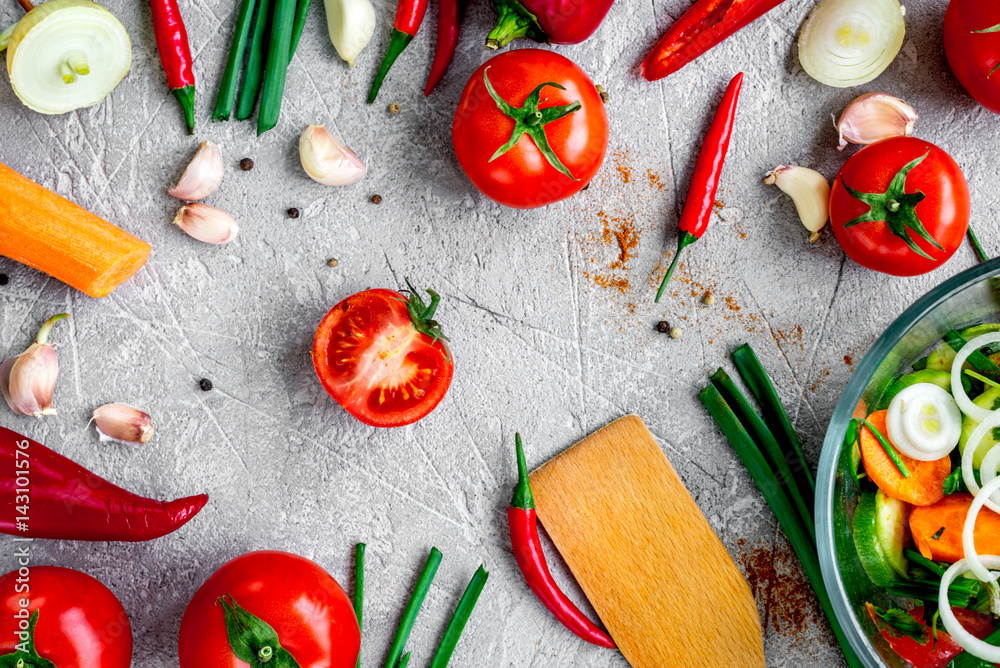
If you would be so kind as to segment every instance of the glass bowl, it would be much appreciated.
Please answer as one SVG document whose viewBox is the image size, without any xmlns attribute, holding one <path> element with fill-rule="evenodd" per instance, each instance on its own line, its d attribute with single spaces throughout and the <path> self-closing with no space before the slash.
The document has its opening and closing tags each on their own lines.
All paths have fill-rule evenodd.
<svg viewBox="0 0 1000 668">
<path fill-rule="evenodd" d="M 850 471 L 851 449 L 842 447 L 850 419 L 868 412 L 896 376 L 910 370 L 910 366 L 940 341 L 945 332 L 985 321 L 997 321 L 1000 308 L 1000 258 L 996 258 L 952 277 L 923 296 L 897 318 L 875 342 L 854 372 L 835 409 L 824 440 L 818 470 L 815 512 L 819 561 L 835 613 L 853 649 L 868 668 L 903 668 L 907 665 L 891 650 L 865 612 L 864 603 L 868 601 L 884 606 L 890 602 L 887 595 L 871 583 L 859 561 L 851 533 L 851 520 L 858 496 Z"/>
</svg>

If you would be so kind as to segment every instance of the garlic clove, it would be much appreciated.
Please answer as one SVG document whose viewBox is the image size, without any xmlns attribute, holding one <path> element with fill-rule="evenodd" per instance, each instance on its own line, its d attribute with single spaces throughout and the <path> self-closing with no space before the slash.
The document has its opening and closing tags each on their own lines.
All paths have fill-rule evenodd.
<svg viewBox="0 0 1000 668">
<path fill-rule="evenodd" d="M 170 195 L 181 200 L 190 201 L 200 200 L 214 193 L 220 185 L 223 177 L 224 168 L 221 148 L 216 144 L 210 141 L 203 141 L 199 146 L 198 150 L 180 178 L 176 186 L 168 191 Z"/>
<path fill-rule="evenodd" d="M 141 444 L 148 442 L 152 437 L 154 430 L 150 415 L 141 410 L 121 403 L 110 403 L 97 408 L 93 413 L 92 418 L 96 426 L 101 442 L 116 441 Z"/>
<path fill-rule="evenodd" d="M 213 244 L 225 244 L 235 239 L 239 232 L 239 227 L 231 215 L 224 210 L 201 203 L 195 202 L 181 206 L 172 222 L 190 236 L 202 242 Z"/>
<path fill-rule="evenodd" d="M 855 99 L 845 108 L 836 124 L 840 140 L 839 150 L 843 150 L 849 143 L 867 145 L 886 138 L 911 135 L 918 115 L 912 107 L 900 99 L 883 92 L 873 92 L 861 96 Z"/>
<path fill-rule="evenodd" d="M 15 359 L 10 371 L 9 384 L 11 403 L 14 409 L 26 415 L 39 418 L 45 415 L 53 415 L 57 412 L 51 405 L 59 368 L 57 355 L 52 345 L 35 343 Z"/>
<path fill-rule="evenodd" d="M 374 34 L 377 23 L 376 13 L 370 0 L 325 0 L 329 36 L 340 57 L 353 67 L 357 57 L 368 44 Z"/>
<path fill-rule="evenodd" d="M 830 186 L 825 177 L 813 170 L 798 166 L 780 165 L 766 175 L 764 183 L 768 185 L 776 185 L 792 198 L 801 222 L 811 232 L 810 243 L 814 243 L 819 237 L 819 233 L 829 220 L 829 210 Z"/>
<path fill-rule="evenodd" d="M 22 413 L 15 405 L 12 400 L 9 387 L 10 371 L 17 358 L 10 358 L 0 364 L 0 392 L 9 407 L 16 416 Z"/>
<path fill-rule="evenodd" d="M 355 152 L 338 140 L 324 126 L 307 125 L 300 138 L 299 147 L 301 164 L 306 172 L 314 181 L 326 185 L 334 186 L 351 184 L 361 179 L 366 173 L 366 168 Z"/>
</svg>

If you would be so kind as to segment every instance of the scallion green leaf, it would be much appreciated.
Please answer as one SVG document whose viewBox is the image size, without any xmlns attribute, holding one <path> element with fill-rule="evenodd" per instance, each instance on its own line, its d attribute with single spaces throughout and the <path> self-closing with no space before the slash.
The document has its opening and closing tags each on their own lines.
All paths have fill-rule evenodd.
<svg viewBox="0 0 1000 668">
<path fill-rule="evenodd" d="M 396 668 L 400 660 L 418 614 L 435 576 L 442 558 L 441 552 L 434 546 L 430 552 L 424 569 L 419 579 L 412 595 L 406 607 L 389 651 L 384 668 Z"/>
<path fill-rule="evenodd" d="M 457 645 L 459 639 L 467 623 L 490 574 L 481 565 L 469 583 L 446 629 L 443 637 L 431 663 L 430 668 L 445 668 L 448 664 Z"/>
</svg>

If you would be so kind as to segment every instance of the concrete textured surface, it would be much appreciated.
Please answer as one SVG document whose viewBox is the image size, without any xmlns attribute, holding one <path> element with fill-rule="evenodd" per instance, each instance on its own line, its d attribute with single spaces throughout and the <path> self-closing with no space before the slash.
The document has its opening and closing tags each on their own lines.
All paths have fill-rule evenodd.
<svg viewBox="0 0 1000 668">
<path fill-rule="evenodd" d="M 949 150 L 970 177 L 976 228 L 987 250 L 1000 249 L 997 143 L 1000 119 L 976 106 L 950 74 L 941 44 L 945 0 L 908 2 L 908 35 L 898 58 L 881 78 L 858 89 L 838 90 L 814 82 L 799 67 L 794 39 L 814 0 L 791 0 L 679 73 L 653 85 L 638 77 L 637 64 L 665 28 L 689 6 L 689 0 L 618 0 L 601 29 L 585 44 L 558 48 L 608 90 L 612 134 L 607 161 L 587 192 L 534 212 L 503 209 L 478 193 L 461 173 L 450 145 L 451 116 L 467 76 L 491 55 L 480 46 L 492 18 L 486 2 L 470 5 L 454 65 L 437 91 L 425 100 L 422 90 L 432 55 L 436 11 L 392 71 L 375 106 L 363 102 L 388 37 L 395 3 L 375 0 L 380 27 L 352 70 L 339 60 L 327 36 L 322 3 L 316 0 L 290 71 L 280 124 L 260 139 L 251 124 L 207 122 L 236 17 L 234 0 L 183 0 L 199 84 L 197 136 L 187 137 L 157 58 L 147 3 L 107 0 L 133 39 L 133 70 L 104 104 L 59 117 L 29 112 L 0 79 L 0 161 L 152 243 L 153 258 L 137 276 L 105 300 L 92 300 L 43 275 L 0 258 L 10 283 L 0 288 L 0 354 L 20 353 L 45 317 L 64 310 L 74 316 L 53 330 L 62 363 L 54 416 L 35 422 L 0 409 L 0 423 L 31 436 L 128 489 L 164 499 L 207 491 L 212 501 L 194 521 L 172 536 L 144 544 L 34 543 L 34 563 L 76 567 L 101 579 L 120 597 L 135 626 L 135 667 L 174 666 L 181 613 L 195 590 L 221 563 L 251 549 L 284 549 L 312 558 L 348 585 L 353 543 L 369 543 L 364 666 L 381 665 L 405 601 L 430 546 L 441 547 L 445 559 L 410 641 L 415 666 L 426 664 L 465 584 L 481 561 L 492 574 L 453 665 L 625 667 L 620 654 L 584 645 L 554 621 L 524 586 L 509 549 L 505 515 L 513 480 L 514 430 L 523 433 L 534 466 L 613 419 L 632 411 L 642 416 L 752 586 L 761 613 L 769 667 L 839 666 L 839 654 L 783 535 L 743 467 L 702 409 L 695 394 L 736 343 L 749 340 L 772 372 L 815 464 L 828 418 L 853 368 L 882 329 L 917 296 L 975 262 L 967 245 L 940 271 L 910 280 L 875 274 L 847 260 L 829 232 L 811 246 L 788 198 L 759 180 L 776 163 L 804 163 L 832 178 L 848 154 L 838 152 L 830 117 L 861 92 L 883 90 L 903 96 L 921 112 L 916 134 Z M 440 314 L 457 361 L 454 384 L 437 411 L 413 427 L 385 431 L 362 426 L 327 397 L 314 376 L 308 353 L 315 326 L 332 304 L 365 287 L 401 287 L 404 275 L 443 294 Z M 748 75 L 713 228 L 688 254 L 662 305 L 653 305 L 655 286 L 676 241 L 676 223 L 701 138 L 726 82 L 739 69 Z M 224 247 L 203 246 L 169 224 L 179 203 L 165 195 L 202 138 L 222 145 L 228 170 L 221 189 L 206 201 L 233 212 L 243 228 L 238 240 Z M 309 181 L 298 164 L 297 137 L 307 123 L 325 123 L 368 163 L 368 177 L 350 187 L 328 188 Z M 158 432 L 143 449 L 100 443 L 87 423 L 91 410 L 112 400 L 147 408 Z M 661 318 L 684 329 L 678 341 L 654 331 Z M 4 25 L 19 17 L 15 2 L 3 2 L 0 13 Z M 237 161 L 249 155 L 257 167 L 241 173 Z M 719 301 L 706 307 L 700 297 L 709 288 Z M 197 389 L 202 376 L 215 382 L 211 393 Z M 284 214 L 293 205 L 303 212 L 295 221 Z M 557 577 L 568 575 L 553 553 Z M 8 549 L 0 567 L 15 566 Z"/>
</svg>

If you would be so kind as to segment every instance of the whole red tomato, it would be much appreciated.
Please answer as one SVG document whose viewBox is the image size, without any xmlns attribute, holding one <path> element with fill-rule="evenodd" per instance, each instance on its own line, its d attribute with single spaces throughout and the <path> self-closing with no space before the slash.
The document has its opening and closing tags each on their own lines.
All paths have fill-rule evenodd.
<svg viewBox="0 0 1000 668">
<path fill-rule="evenodd" d="M 452 136 L 456 155 L 466 175 L 481 192 L 499 203 L 516 208 L 536 208 L 564 199 L 578 192 L 589 183 L 603 163 L 608 143 L 608 121 L 604 103 L 590 78 L 572 61 L 554 52 L 536 49 L 507 51 L 492 58 L 475 71 L 465 86 L 453 121 Z"/>
<path fill-rule="evenodd" d="M 344 591 L 330 575 L 314 562 L 290 553 L 275 551 L 259 551 L 245 554 L 226 563 L 208 579 L 193 597 L 182 618 L 179 642 L 179 668 L 246 668 L 255 655 L 264 664 L 276 668 L 290 668 L 289 655 L 303 668 L 354 668 L 360 648 L 360 632 L 352 605 Z M 227 620 L 232 628 L 248 628 L 253 630 L 231 643 L 227 630 Z"/>
<path fill-rule="evenodd" d="M 1000 4 L 994 0 L 952 0 L 946 13 L 944 25 L 945 48 L 948 61 L 955 75 L 972 97 L 989 110 L 1000 114 Z"/>
<path fill-rule="evenodd" d="M 836 238 L 848 256 L 860 264 L 871 269 L 898 276 L 912 276 L 926 273 L 944 264 L 960 246 L 968 228 L 971 204 L 967 182 L 957 163 L 944 151 L 931 143 L 911 137 L 894 137 L 865 147 L 849 159 L 835 179 L 830 196 L 830 219 Z"/>
<path fill-rule="evenodd" d="M 0 614 L 0 654 L 5 655 L 0 661 L 0 665 L 15 665 L 18 659 L 23 659 L 26 666 L 38 667 L 47 665 L 36 660 L 30 661 L 32 650 L 57 668 L 130 668 L 133 650 L 132 631 L 127 614 L 114 594 L 95 578 L 75 570 L 50 566 L 32 566 L 10 572 L 0 578 L 0 599 L 3 608 Z M 33 615 L 37 615 L 33 631 L 30 622 Z"/>
<path fill-rule="evenodd" d="M 440 298 L 434 291 L 428 290 L 432 300 L 427 305 L 411 286 L 408 297 L 386 289 L 371 289 L 348 297 L 332 308 L 322 320 L 316 332 L 312 354 L 315 371 L 327 392 L 352 415 L 365 424 L 378 427 L 398 427 L 414 423 L 429 414 L 443 400 L 452 380 L 454 363 L 439 324 L 433 318 Z"/>
</svg>

